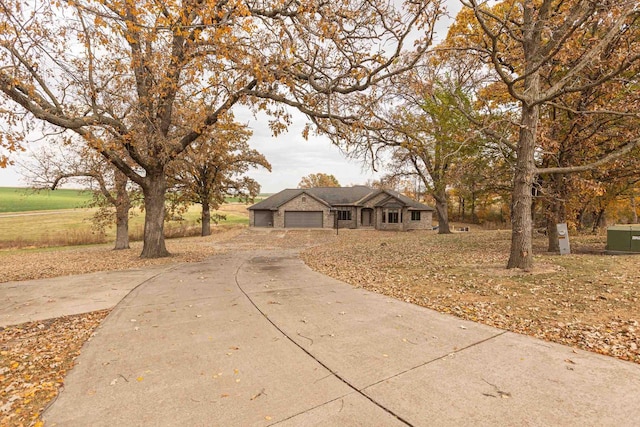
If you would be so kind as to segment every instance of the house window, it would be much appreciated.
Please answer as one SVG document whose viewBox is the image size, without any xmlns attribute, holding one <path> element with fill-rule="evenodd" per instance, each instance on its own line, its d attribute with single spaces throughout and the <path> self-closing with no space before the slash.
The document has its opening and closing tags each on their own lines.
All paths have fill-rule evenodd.
<svg viewBox="0 0 640 427">
<path fill-rule="evenodd" d="M 399 221 L 399 214 L 397 210 L 389 210 L 388 213 L 388 223 L 398 223 Z"/>
<path fill-rule="evenodd" d="M 306 201 L 306 197 L 304 196 L 302 196 L 302 203 L 305 203 Z"/>
<path fill-rule="evenodd" d="M 338 220 L 346 221 L 350 221 L 351 219 L 351 210 L 341 209 L 337 211 L 338 215 Z"/>
<path fill-rule="evenodd" d="M 420 221 L 421 219 L 421 212 L 419 211 L 411 211 L 411 220 L 414 221 Z"/>
</svg>

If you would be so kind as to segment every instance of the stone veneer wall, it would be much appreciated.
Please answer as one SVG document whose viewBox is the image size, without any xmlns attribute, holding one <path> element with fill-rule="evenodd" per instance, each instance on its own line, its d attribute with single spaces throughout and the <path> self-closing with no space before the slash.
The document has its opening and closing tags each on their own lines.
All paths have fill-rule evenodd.
<svg viewBox="0 0 640 427">
<path fill-rule="evenodd" d="M 430 211 L 421 211 L 421 216 L 420 221 L 411 221 L 411 210 L 406 213 L 408 214 L 407 229 L 410 230 L 421 230 L 428 229 L 428 230 L 432 229 L 432 219 L 433 213 Z"/>
<path fill-rule="evenodd" d="M 357 228 L 359 220 L 358 214 L 358 210 L 357 209 L 353 207 L 348 207 L 351 211 L 351 220 L 339 220 L 339 225 L 338 223 L 339 228 L 348 228 L 350 229 Z M 333 213 L 330 219 L 334 220 Z M 337 209 L 340 206 L 336 206 Z M 333 222 L 331 226 L 334 226 Z"/>
</svg>

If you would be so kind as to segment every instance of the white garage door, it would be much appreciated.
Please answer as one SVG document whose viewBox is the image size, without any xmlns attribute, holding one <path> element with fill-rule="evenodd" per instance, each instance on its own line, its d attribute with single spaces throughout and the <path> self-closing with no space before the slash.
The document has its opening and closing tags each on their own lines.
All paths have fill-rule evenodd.
<svg viewBox="0 0 640 427">
<path fill-rule="evenodd" d="M 285 228 L 323 228 L 323 211 L 285 211 Z"/>
</svg>

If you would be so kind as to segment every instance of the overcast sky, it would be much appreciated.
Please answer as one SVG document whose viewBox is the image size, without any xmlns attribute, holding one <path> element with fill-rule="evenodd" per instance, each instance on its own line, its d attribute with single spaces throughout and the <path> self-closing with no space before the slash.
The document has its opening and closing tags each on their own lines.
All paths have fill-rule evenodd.
<svg viewBox="0 0 640 427">
<path fill-rule="evenodd" d="M 376 173 L 363 166 L 361 162 L 347 159 L 327 138 L 311 135 L 307 141 L 302 136 L 302 130 L 307 120 L 302 114 L 292 111 L 293 122 L 288 131 L 275 138 L 271 136 L 265 116 L 256 118 L 238 111 L 235 116 L 238 121 L 249 124 L 254 133 L 250 141 L 251 147 L 263 153 L 272 166 L 272 173 L 264 170 L 252 171 L 249 175 L 261 184 L 262 192 L 273 193 L 286 188 L 296 188 L 302 177 L 314 173 L 324 173 L 334 175 L 341 185 L 364 184 L 367 180 L 380 178 L 384 171 Z M 19 166 L 10 166 L 6 169 L 0 169 L 0 186 L 19 187 L 26 186 L 19 173 Z M 454 17 L 460 9 L 459 0 L 446 0 L 446 6 L 450 16 Z M 449 20 L 444 20 L 439 24 L 438 38 L 445 38 Z M 17 155 L 18 160 L 25 159 L 25 155 Z"/>
<path fill-rule="evenodd" d="M 266 124 L 269 118 L 265 116 L 257 118 L 245 119 L 251 115 L 236 114 L 236 118 L 243 123 L 248 123 L 254 133 L 250 141 L 251 147 L 263 153 L 272 166 L 272 173 L 263 169 L 251 171 L 248 175 L 258 181 L 261 185 L 262 192 L 269 193 L 274 193 L 286 188 L 296 188 L 302 177 L 315 173 L 324 173 L 334 175 L 342 186 L 364 184 L 369 179 L 376 179 L 380 176 L 364 166 L 361 161 L 347 159 L 344 154 L 325 137 L 313 135 L 311 131 L 307 141 L 301 135 L 306 122 L 306 116 L 292 110 L 294 121 L 287 132 L 274 138 Z"/>
</svg>

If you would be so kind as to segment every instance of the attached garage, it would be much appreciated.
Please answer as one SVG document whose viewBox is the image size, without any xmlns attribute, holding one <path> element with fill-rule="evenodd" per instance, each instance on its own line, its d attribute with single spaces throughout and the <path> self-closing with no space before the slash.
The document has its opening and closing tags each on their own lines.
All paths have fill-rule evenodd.
<svg viewBox="0 0 640 427">
<path fill-rule="evenodd" d="M 269 210 L 254 210 L 254 227 L 273 227 L 273 211 Z"/>
<path fill-rule="evenodd" d="M 284 224 L 285 228 L 323 228 L 323 211 L 285 211 Z"/>
</svg>

